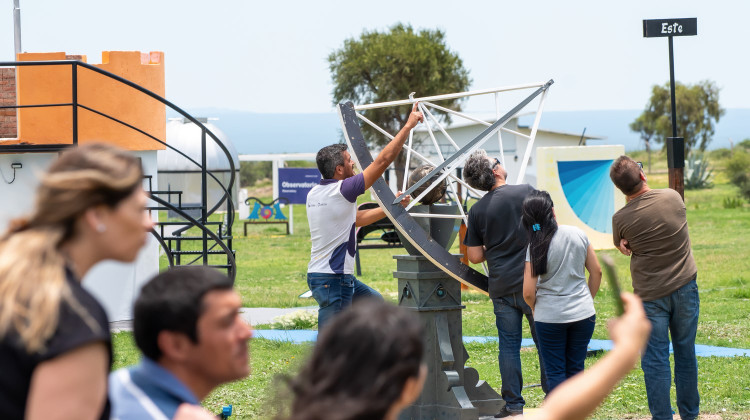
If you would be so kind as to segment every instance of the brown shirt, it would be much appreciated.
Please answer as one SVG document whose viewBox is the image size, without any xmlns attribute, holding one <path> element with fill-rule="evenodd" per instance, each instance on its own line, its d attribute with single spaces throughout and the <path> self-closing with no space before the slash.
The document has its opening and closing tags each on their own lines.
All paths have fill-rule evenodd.
<svg viewBox="0 0 750 420">
<path fill-rule="evenodd" d="M 632 252 L 630 266 L 634 293 L 646 301 L 656 300 L 672 293 L 692 280 L 698 271 L 692 254 L 686 216 L 686 208 L 679 194 L 671 189 L 658 189 L 649 191 L 635 198 L 614 214 L 612 222 L 614 245 L 618 246 L 621 238 L 626 239 Z"/>
</svg>

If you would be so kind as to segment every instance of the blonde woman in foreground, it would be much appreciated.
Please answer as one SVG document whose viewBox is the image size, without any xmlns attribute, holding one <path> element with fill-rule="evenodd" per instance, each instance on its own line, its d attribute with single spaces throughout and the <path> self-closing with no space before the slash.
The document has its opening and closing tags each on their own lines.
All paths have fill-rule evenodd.
<svg viewBox="0 0 750 420">
<path fill-rule="evenodd" d="M 0 418 L 9 420 L 22 419 L 109 419 L 106 377 L 112 362 L 112 348 L 107 317 L 103 307 L 79 283 L 92 266 L 105 259 L 132 263 L 153 225 L 145 209 L 147 197 L 142 187 L 143 174 L 139 160 L 124 150 L 104 145 L 88 145 L 65 151 L 42 178 L 36 195 L 35 208 L 27 218 L 15 221 L 0 240 L 0 373 Z"/>
</svg>

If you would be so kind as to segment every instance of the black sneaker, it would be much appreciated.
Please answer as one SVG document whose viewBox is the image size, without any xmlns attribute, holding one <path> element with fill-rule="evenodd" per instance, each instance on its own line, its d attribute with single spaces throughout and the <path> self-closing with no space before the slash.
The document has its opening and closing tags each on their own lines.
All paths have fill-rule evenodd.
<svg viewBox="0 0 750 420">
<path fill-rule="evenodd" d="M 498 413 L 493 416 L 496 418 L 503 418 L 513 416 L 519 416 L 523 415 L 523 410 L 519 411 L 511 411 L 507 409 L 507 406 L 503 406 L 503 408 Z"/>
</svg>

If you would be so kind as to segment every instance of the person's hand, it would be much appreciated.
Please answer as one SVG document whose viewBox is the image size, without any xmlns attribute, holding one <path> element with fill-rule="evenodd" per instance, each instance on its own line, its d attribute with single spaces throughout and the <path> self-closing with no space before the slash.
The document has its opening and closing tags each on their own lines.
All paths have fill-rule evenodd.
<svg viewBox="0 0 750 420">
<path fill-rule="evenodd" d="M 629 248 L 629 242 L 625 239 L 621 239 L 619 244 L 618 249 L 623 255 L 627 256 L 631 256 L 632 252 Z"/>
<path fill-rule="evenodd" d="M 173 419 L 176 420 L 216 420 L 217 416 L 213 414 L 201 407 L 186 403 L 182 403 L 178 408 Z"/>
<path fill-rule="evenodd" d="M 419 102 L 415 103 L 407 121 L 405 127 L 410 130 L 416 126 L 420 122 L 424 122 L 424 117 L 422 112 L 418 111 L 418 103 Z"/>
<path fill-rule="evenodd" d="M 407 207 L 410 202 L 412 198 L 410 195 L 406 195 L 401 201 L 400 203 L 404 208 Z M 403 192 L 399 190 L 396 195 L 397 197 L 401 195 L 402 193 Z"/>
<path fill-rule="evenodd" d="M 610 336 L 615 346 L 621 345 L 634 346 L 640 351 L 644 349 L 649 337 L 651 330 L 651 324 L 646 316 L 641 299 L 632 293 L 623 292 L 619 297 L 623 300 L 625 312 L 622 316 L 610 321 L 608 327 Z"/>
</svg>

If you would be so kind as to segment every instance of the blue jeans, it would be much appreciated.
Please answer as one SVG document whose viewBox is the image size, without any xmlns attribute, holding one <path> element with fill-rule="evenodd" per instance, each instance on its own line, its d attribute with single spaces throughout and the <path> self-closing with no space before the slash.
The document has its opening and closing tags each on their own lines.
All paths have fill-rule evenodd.
<svg viewBox="0 0 750 420">
<path fill-rule="evenodd" d="M 499 353 L 498 357 L 502 383 L 501 388 L 501 395 L 509 412 L 521 412 L 526 402 L 521 394 L 523 382 L 520 352 L 522 333 L 522 318 L 525 316 L 529 324 L 533 340 L 539 350 L 535 327 L 531 309 L 525 302 L 520 292 L 496 298 L 492 298 L 499 340 Z M 546 375 L 541 353 L 539 352 L 542 388 L 546 394 L 548 390 Z"/>
<path fill-rule="evenodd" d="M 567 323 L 559 323 L 535 322 L 536 331 L 548 381 L 549 392 L 567 379 L 584 370 L 584 365 L 589 343 L 595 327 L 596 315 L 581 320 Z"/>
<path fill-rule="evenodd" d="M 695 354 L 695 341 L 699 312 L 699 296 L 695 279 L 669 295 L 653 301 L 643 302 L 646 314 L 652 325 L 652 331 L 645 351 L 642 357 L 641 364 L 644 375 L 649 407 L 653 420 L 673 419 L 670 401 L 671 375 L 669 356 L 670 333 L 674 352 L 676 396 L 679 413 L 682 420 L 692 420 L 698 416 L 700 399 L 697 386 L 697 360 Z"/>
<path fill-rule="evenodd" d="M 318 332 L 336 314 L 352 304 L 353 301 L 364 298 L 372 298 L 383 299 L 380 293 L 366 285 L 350 274 L 308 273 L 307 278 L 308 285 L 312 293 L 313 297 L 319 305 L 318 316 Z"/>
</svg>

